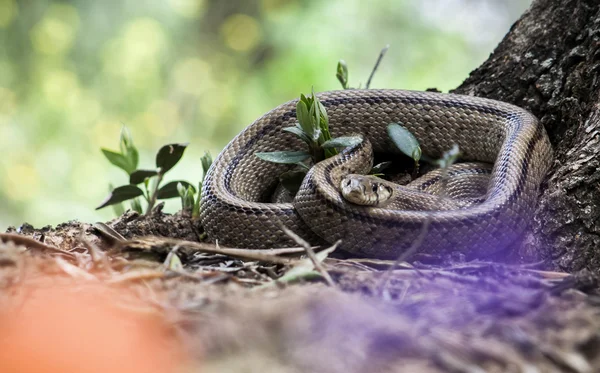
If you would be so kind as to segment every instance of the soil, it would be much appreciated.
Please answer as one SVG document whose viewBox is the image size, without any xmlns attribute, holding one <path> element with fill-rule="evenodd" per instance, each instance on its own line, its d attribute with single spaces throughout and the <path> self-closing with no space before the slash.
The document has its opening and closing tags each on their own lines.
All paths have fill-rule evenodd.
<svg viewBox="0 0 600 373">
<path fill-rule="evenodd" d="M 327 258 L 322 262 L 333 283 L 328 284 L 323 275 L 315 272 L 310 261 L 298 256 L 271 255 L 260 261 L 244 259 L 244 252 L 232 256 L 207 252 L 196 241 L 202 234 L 185 214 L 167 215 L 158 206 L 149 217 L 130 212 L 106 224 L 124 237 L 115 240 L 89 224 L 73 222 L 37 230 L 26 224 L 17 230 L 23 240 L 17 246 L 5 234 L 0 257 L 0 283 L 4 289 L 3 301 L 10 305 L 19 300 L 20 308 L 29 301 L 23 290 L 38 285 L 41 279 L 52 278 L 52 288 L 60 281 L 68 292 L 90 293 L 85 286 L 101 284 L 104 292 L 119 291 L 122 298 L 115 304 L 138 318 L 149 313 L 156 314 L 167 330 L 166 337 L 184 357 L 175 361 L 172 371 L 183 366 L 191 371 L 214 372 L 487 372 L 560 371 L 591 372 L 600 370 L 600 303 L 598 278 L 586 271 L 571 275 L 537 269 L 542 263 L 527 266 L 480 262 L 465 262 L 457 255 L 444 258 L 426 258 L 410 263 L 401 263 L 390 272 L 391 261 Z M 101 317 L 88 321 L 102 325 Z M 115 337 L 106 327 L 107 339 Z M 145 355 L 145 349 L 130 353 Z"/>
</svg>

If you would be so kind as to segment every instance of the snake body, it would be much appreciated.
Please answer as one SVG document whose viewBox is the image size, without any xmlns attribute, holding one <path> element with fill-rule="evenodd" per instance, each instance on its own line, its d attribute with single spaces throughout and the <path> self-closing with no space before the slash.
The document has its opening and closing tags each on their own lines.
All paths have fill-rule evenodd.
<svg viewBox="0 0 600 373">
<path fill-rule="evenodd" d="M 293 203 L 268 203 L 282 172 L 289 170 L 290 166 L 263 161 L 255 156 L 256 152 L 291 150 L 303 150 L 305 146 L 295 135 L 281 130 L 296 123 L 296 100 L 282 104 L 255 121 L 230 142 L 218 156 L 206 176 L 202 191 L 200 220 L 209 238 L 227 246 L 250 248 L 269 248 L 295 245 L 280 227 L 284 225 L 311 243 L 320 244 L 342 240 L 342 249 L 356 255 L 380 258 L 395 258 L 409 248 L 426 222 L 429 226 L 418 252 L 435 254 L 457 251 L 472 257 L 498 252 L 513 243 L 526 229 L 536 203 L 540 185 L 552 162 L 552 150 L 545 130 L 535 117 L 525 110 L 503 102 L 469 96 L 400 90 L 345 90 L 325 92 L 318 95 L 328 113 L 332 137 L 361 133 L 367 140 L 313 166 L 307 175 Z M 466 208 L 437 210 L 399 209 L 356 205 L 345 200 L 340 194 L 340 184 L 345 175 L 352 173 L 364 174 L 369 171 L 373 152 L 390 152 L 396 149 L 389 138 L 386 129 L 389 123 L 400 123 L 416 136 L 424 153 L 431 158 L 438 158 L 455 144 L 459 146 L 462 160 L 493 164 L 487 189 L 481 201 Z"/>
</svg>

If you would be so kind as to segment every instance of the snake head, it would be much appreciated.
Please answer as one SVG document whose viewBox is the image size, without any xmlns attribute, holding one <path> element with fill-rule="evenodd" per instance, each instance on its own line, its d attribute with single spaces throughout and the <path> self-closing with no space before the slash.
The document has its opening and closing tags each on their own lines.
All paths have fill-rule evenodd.
<svg viewBox="0 0 600 373">
<path fill-rule="evenodd" d="M 359 205 L 368 206 L 380 206 L 390 200 L 393 194 L 393 188 L 385 184 L 382 179 L 372 176 L 351 174 L 346 176 L 342 179 L 340 188 L 343 197 L 349 202 Z"/>
</svg>

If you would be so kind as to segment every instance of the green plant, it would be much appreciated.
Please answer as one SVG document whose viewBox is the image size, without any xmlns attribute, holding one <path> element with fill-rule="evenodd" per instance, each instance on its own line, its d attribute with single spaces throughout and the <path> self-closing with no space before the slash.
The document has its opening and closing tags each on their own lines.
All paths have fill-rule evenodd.
<svg viewBox="0 0 600 373">
<path fill-rule="evenodd" d="M 337 149 L 355 145 L 361 141 L 361 137 L 355 136 L 340 137 L 332 139 L 329 130 L 329 119 L 325 108 L 315 95 L 314 90 L 309 98 L 302 94 L 297 104 L 296 115 L 298 122 L 293 126 L 282 129 L 295 134 L 306 143 L 308 150 L 294 151 L 261 152 L 254 154 L 259 158 L 270 162 L 286 164 L 295 164 L 297 167 L 280 175 L 280 181 L 283 187 L 293 195 L 297 192 L 309 168 L 308 161 L 315 164 L 338 153 Z M 449 167 L 443 160 L 431 160 L 422 155 L 421 148 L 417 139 L 407 128 L 398 123 L 390 123 L 387 128 L 388 135 L 397 148 L 404 154 L 412 158 L 414 162 L 414 167 L 411 175 L 413 179 L 417 177 L 419 169 L 419 161 L 423 160 L 441 167 Z M 353 89 L 348 86 L 348 69 L 345 60 L 340 60 L 337 65 L 336 76 L 344 89 Z M 370 173 L 376 176 L 382 176 L 383 172 L 392 162 L 383 162 L 374 166 Z M 368 87 L 382 59 L 389 47 L 389 45 L 382 49 L 367 83 Z M 452 153 L 454 162 L 459 153 L 456 149 L 456 154 Z"/>
<path fill-rule="evenodd" d="M 105 199 L 96 209 L 100 209 L 112 205 L 117 205 L 124 201 L 132 200 L 131 205 L 133 210 L 142 213 L 141 196 L 147 202 L 146 215 L 150 212 L 158 200 L 181 197 L 180 188 L 186 188 L 185 198 L 181 200 L 183 208 L 190 207 L 190 200 L 193 212 L 199 202 L 199 195 L 194 201 L 194 196 L 198 192 L 188 181 L 173 181 L 161 186 L 165 174 L 179 162 L 188 144 L 184 143 L 169 144 L 160 148 L 156 155 L 155 163 L 156 169 L 137 169 L 139 159 L 138 152 L 133 143 L 132 136 L 124 126 L 120 136 L 120 153 L 105 149 L 101 149 L 109 162 L 126 172 L 129 178 L 129 184 L 124 185 L 113 188 Z M 207 152 L 202 159 L 202 166 L 205 173 L 212 162 L 211 156 Z M 117 212 L 123 207 L 117 208 Z"/>
<path fill-rule="evenodd" d="M 297 122 L 294 126 L 286 127 L 282 130 L 295 134 L 307 144 L 307 150 L 295 151 L 257 152 L 256 156 L 266 161 L 285 164 L 294 164 L 299 166 L 295 169 L 284 173 L 279 177 L 282 184 L 290 193 L 295 193 L 306 173 L 309 168 L 307 164 L 309 160 L 314 164 L 334 155 L 338 154 L 337 149 L 361 143 L 362 138 L 357 136 L 351 136 L 332 138 L 329 131 L 329 119 L 325 108 L 313 92 L 308 98 L 302 94 L 297 104 L 296 111 Z"/>
<path fill-rule="evenodd" d="M 355 89 L 349 86 L 348 70 L 347 63 L 343 60 L 339 60 L 336 70 L 336 76 L 341 85 L 344 90 L 349 89 Z M 372 80 L 383 58 L 387 52 L 390 46 L 386 45 L 380 52 L 380 53 L 373 68 L 365 86 L 365 89 L 369 89 Z M 360 89 L 360 83 L 358 88 Z"/>
<path fill-rule="evenodd" d="M 342 86 L 343 89 L 350 89 L 349 85 L 348 84 L 349 80 L 348 79 L 348 68 L 346 62 L 343 60 L 339 60 L 336 71 L 336 76 L 338 80 Z"/>
<path fill-rule="evenodd" d="M 411 177 L 415 179 L 419 170 L 419 161 L 421 160 L 422 154 L 420 144 L 416 138 L 408 129 L 397 123 L 390 123 L 387 128 L 388 135 L 397 148 L 404 154 L 413 159 L 414 163 L 413 171 Z"/>
<path fill-rule="evenodd" d="M 460 155 L 459 146 L 455 144 L 448 151 L 444 152 L 442 158 L 438 159 L 432 159 L 422 154 L 422 151 L 419 143 L 415 136 L 406 128 L 397 123 L 393 123 L 387 126 L 388 134 L 391 140 L 402 153 L 412 158 L 414 162 L 414 166 L 412 178 L 415 178 L 419 169 L 419 163 L 421 160 L 430 164 L 446 169 L 456 162 Z"/>
<path fill-rule="evenodd" d="M 180 182 L 177 185 L 177 190 L 182 202 L 182 209 L 185 210 L 191 211 L 194 218 L 199 216 L 201 193 L 203 183 L 209 168 L 212 164 L 213 159 L 211 155 L 207 152 L 201 157 L 201 162 L 203 170 L 203 174 L 202 179 L 199 183 L 198 187 L 198 191 L 197 195 L 193 187 L 190 185 L 186 187 L 185 185 Z"/>
</svg>

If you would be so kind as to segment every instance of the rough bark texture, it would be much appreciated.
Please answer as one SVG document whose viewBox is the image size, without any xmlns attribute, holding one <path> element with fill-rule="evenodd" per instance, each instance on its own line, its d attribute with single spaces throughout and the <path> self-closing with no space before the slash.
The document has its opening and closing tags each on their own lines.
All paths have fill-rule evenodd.
<svg viewBox="0 0 600 373">
<path fill-rule="evenodd" d="M 600 271 L 600 173 L 599 169 L 600 99 L 598 72 L 600 68 L 600 3 L 596 0 L 537 0 L 519 20 L 485 63 L 473 72 L 470 76 L 455 92 L 490 98 L 513 103 L 529 110 L 539 118 L 547 129 L 555 151 L 555 161 L 542 194 L 532 227 L 518 251 L 523 261 L 545 259 L 555 268 L 571 271 L 587 268 Z"/>
</svg>

